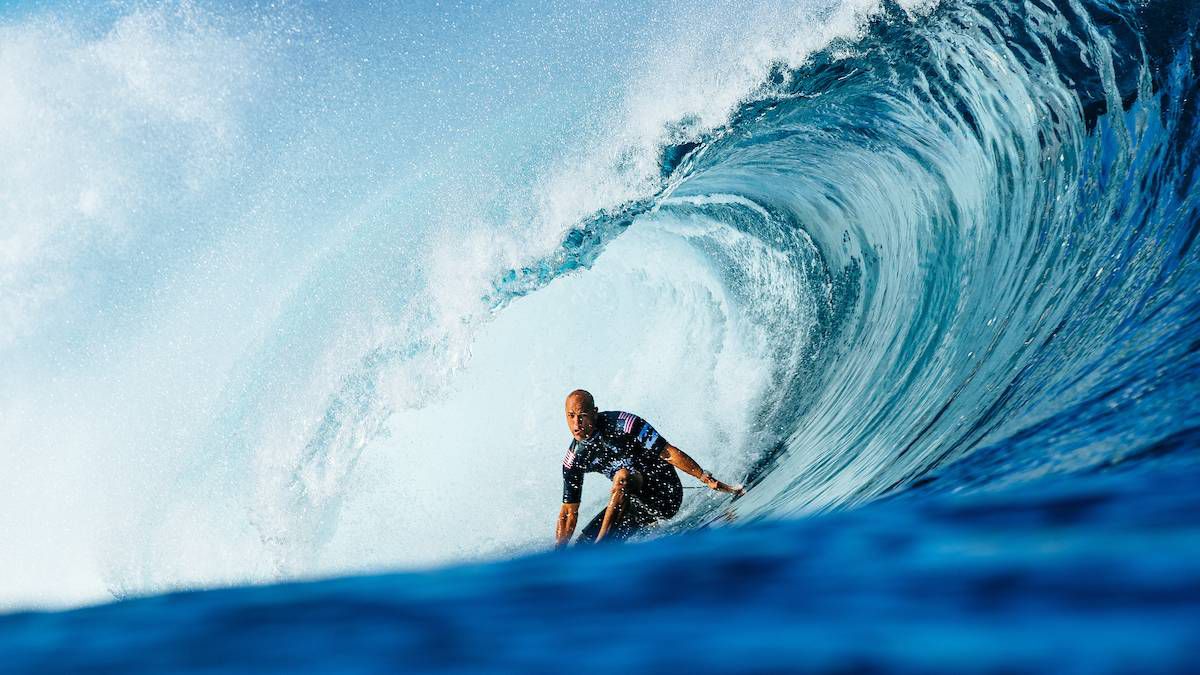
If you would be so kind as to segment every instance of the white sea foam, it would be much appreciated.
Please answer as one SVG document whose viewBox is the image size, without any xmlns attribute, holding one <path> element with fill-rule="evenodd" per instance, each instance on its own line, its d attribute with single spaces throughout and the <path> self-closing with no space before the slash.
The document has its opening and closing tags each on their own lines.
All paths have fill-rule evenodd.
<svg viewBox="0 0 1200 675">
<path fill-rule="evenodd" d="M 498 274 L 549 254 L 581 217 L 662 190 L 657 157 L 663 145 L 717 130 L 777 63 L 794 65 L 835 37 L 854 37 L 877 2 L 763 3 L 734 13 L 722 4 L 656 11 L 608 81 L 618 102 L 579 114 L 547 145 L 540 120 L 522 118 L 519 95 L 500 96 L 474 109 L 406 73 L 437 54 L 402 56 L 403 43 L 381 67 L 298 15 L 216 16 L 187 3 L 133 10 L 113 22 L 37 17 L 0 27 L 0 350 L 15 366 L 1 377 L 0 538 L 19 543 L 0 562 L 0 604 L 70 603 L 170 588 L 291 578 L 349 569 L 420 564 L 503 553 L 544 542 L 557 504 L 557 465 L 564 437 L 558 406 L 569 388 L 590 386 L 603 406 L 635 410 L 716 471 L 737 475 L 753 458 L 751 419 L 774 371 L 763 336 L 698 247 L 697 237 L 729 234 L 660 216 L 635 224 L 585 273 L 562 278 L 491 318 L 483 298 Z M 444 121 L 393 115 L 389 100 L 431 100 Z M 513 167 L 511 149 L 525 143 L 554 148 Z M 599 70 L 600 56 L 556 67 L 558 75 Z M 507 150 L 486 151 L 504 107 Z M 770 250 L 748 250 L 738 264 L 769 266 Z M 478 63 L 438 74 L 438 86 L 476 72 Z M 593 101 L 583 77 L 564 98 Z"/>
</svg>

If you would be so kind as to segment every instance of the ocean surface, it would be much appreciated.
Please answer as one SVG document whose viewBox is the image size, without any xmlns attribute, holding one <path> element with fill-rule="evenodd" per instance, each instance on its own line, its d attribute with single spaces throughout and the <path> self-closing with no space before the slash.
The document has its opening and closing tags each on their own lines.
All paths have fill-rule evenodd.
<svg viewBox="0 0 1200 675">
<path fill-rule="evenodd" d="M 232 4 L 196 2 L 0 3 L 0 672 L 328 671 L 551 672 L 1179 672 L 1195 669 L 1200 628 L 1200 7 L 1190 0 L 805 0 L 748 2 Z M 601 408 L 635 411 L 721 479 L 748 485 L 742 498 L 690 488 L 680 515 L 634 543 L 551 551 L 564 449 L 563 397 L 577 386 L 592 390 Z M 603 478 L 589 477 L 582 506 L 587 517 L 607 500 Z"/>
</svg>

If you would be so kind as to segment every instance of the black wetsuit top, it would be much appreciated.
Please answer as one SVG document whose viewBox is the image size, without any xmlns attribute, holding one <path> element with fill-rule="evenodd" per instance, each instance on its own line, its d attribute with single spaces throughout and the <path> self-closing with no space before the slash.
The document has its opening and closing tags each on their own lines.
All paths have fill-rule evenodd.
<svg viewBox="0 0 1200 675">
<path fill-rule="evenodd" d="M 682 502 L 682 486 L 675 468 L 659 455 L 668 443 L 649 423 L 634 414 L 617 411 L 599 412 L 593 435 L 586 441 L 572 441 L 563 462 L 563 503 L 578 503 L 581 499 L 584 473 L 598 471 L 610 479 L 622 468 L 638 472 L 643 477 L 643 484 L 638 491 L 631 493 L 635 508 L 631 509 L 619 534 L 627 534 L 656 520 L 674 516 Z M 589 525 L 584 531 L 584 537 L 593 529 L 598 530 L 603 510 L 593 528 Z"/>
</svg>

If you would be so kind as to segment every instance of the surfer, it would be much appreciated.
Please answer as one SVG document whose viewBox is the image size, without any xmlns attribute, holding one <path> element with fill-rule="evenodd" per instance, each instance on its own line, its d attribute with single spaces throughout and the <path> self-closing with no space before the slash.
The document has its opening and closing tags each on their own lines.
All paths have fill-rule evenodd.
<svg viewBox="0 0 1200 675">
<path fill-rule="evenodd" d="M 591 393 L 580 389 L 569 393 L 565 407 L 566 419 L 573 438 L 563 462 L 563 502 L 557 522 L 556 543 L 558 547 L 567 545 L 576 527 L 585 472 L 600 472 L 612 480 L 611 497 L 608 504 L 582 531 L 578 541 L 588 543 L 604 540 L 622 540 L 642 529 L 676 514 L 682 502 L 682 487 L 676 468 L 698 479 L 711 489 L 740 495 L 744 493 L 743 487 L 727 485 L 716 479 L 687 454 L 669 443 L 646 421 L 631 413 L 616 411 L 598 412 Z"/>
</svg>

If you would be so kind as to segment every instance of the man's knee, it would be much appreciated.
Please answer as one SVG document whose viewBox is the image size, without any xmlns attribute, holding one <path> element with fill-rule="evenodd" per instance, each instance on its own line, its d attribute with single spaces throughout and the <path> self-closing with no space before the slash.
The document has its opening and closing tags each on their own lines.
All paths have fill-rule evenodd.
<svg viewBox="0 0 1200 675">
<path fill-rule="evenodd" d="M 614 488 L 620 487 L 627 491 L 637 491 L 642 486 L 642 478 L 639 472 L 628 469 L 622 468 L 615 473 L 613 478 Z"/>
</svg>

